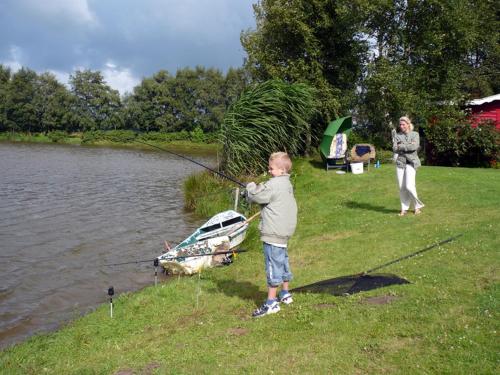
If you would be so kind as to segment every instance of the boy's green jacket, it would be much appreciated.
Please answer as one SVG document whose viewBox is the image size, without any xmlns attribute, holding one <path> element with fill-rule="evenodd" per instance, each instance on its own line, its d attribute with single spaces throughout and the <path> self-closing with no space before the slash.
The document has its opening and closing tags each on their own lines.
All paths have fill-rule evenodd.
<svg viewBox="0 0 500 375">
<path fill-rule="evenodd" d="M 253 182 L 246 185 L 248 201 L 257 203 L 261 205 L 261 220 L 259 227 L 262 241 L 273 244 L 286 244 L 295 231 L 297 220 L 297 205 L 294 197 L 293 188 L 290 182 L 290 175 L 286 174 L 285 175 L 274 177 L 264 183 L 257 185 Z"/>
</svg>

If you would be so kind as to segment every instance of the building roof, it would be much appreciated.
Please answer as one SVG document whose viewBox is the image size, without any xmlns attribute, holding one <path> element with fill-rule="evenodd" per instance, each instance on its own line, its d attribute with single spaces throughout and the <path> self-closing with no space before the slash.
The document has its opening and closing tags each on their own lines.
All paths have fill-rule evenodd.
<svg viewBox="0 0 500 375">
<path fill-rule="evenodd" d="M 500 94 L 496 94 L 496 95 L 486 97 L 472 100 L 467 103 L 468 105 L 472 106 L 477 105 L 481 105 L 487 103 L 489 103 L 495 101 L 500 100 Z"/>
</svg>

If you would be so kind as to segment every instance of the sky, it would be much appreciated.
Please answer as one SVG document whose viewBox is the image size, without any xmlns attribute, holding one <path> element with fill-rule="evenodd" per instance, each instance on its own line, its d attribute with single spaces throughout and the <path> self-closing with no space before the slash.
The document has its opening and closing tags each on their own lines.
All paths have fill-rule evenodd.
<svg viewBox="0 0 500 375">
<path fill-rule="evenodd" d="M 208 68 L 216 68 L 225 73 L 229 67 L 241 67 L 245 54 L 240 42 L 240 31 L 256 28 L 252 5 L 258 0 L 0 0 L 0 64 L 9 67 L 14 72 L 25 66 L 39 73 L 52 72 L 61 83 L 67 84 L 69 76 L 78 70 L 100 71 L 108 85 L 124 94 L 140 83 L 142 78 L 149 77 L 163 69 L 173 74 L 180 68 L 202 66 Z"/>
</svg>

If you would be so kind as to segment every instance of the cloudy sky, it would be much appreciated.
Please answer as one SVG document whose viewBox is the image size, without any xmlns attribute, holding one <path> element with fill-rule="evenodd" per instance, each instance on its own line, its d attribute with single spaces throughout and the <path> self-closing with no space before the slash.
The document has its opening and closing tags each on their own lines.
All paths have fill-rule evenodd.
<svg viewBox="0 0 500 375">
<path fill-rule="evenodd" d="M 0 63 L 16 71 L 23 66 L 39 72 L 53 72 L 61 83 L 67 83 L 68 76 L 78 70 L 88 69 L 101 71 L 109 85 L 123 93 L 130 90 L 144 78 L 164 69 L 174 74 L 178 68 L 200 66 L 217 68 L 224 72 L 230 67 L 241 67 L 245 53 L 239 41 L 240 31 L 255 27 L 252 4 L 258 0 L 0 0 Z"/>
</svg>

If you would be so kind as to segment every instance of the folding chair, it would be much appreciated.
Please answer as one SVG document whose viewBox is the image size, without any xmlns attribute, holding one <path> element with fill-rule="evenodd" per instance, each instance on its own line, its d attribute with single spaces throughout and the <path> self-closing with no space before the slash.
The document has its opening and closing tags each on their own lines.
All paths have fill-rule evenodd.
<svg viewBox="0 0 500 375">
<path fill-rule="evenodd" d="M 347 138 L 352 126 L 352 117 L 344 117 L 333 121 L 330 123 L 325 131 L 319 148 L 321 156 L 326 165 L 326 170 L 333 169 L 348 169 L 347 150 Z"/>
</svg>

